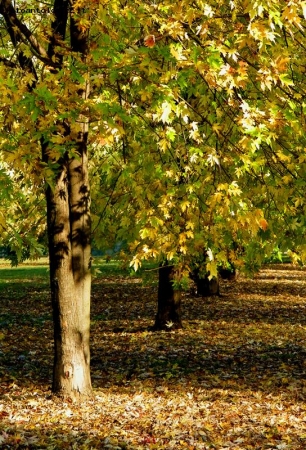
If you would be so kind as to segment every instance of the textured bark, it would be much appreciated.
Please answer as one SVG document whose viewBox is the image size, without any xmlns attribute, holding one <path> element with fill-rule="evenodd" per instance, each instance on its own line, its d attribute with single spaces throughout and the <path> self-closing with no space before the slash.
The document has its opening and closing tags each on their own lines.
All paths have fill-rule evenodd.
<svg viewBox="0 0 306 450">
<path fill-rule="evenodd" d="M 195 269 L 191 274 L 190 272 L 190 278 L 195 282 L 196 286 L 197 292 L 196 291 L 197 296 L 204 297 L 215 295 L 220 295 L 219 288 L 219 281 L 217 278 L 213 278 L 209 281 L 209 276 L 207 273 L 204 277 L 200 277 L 199 273 L 199 269 Z"/>
<path fill-rule="evenodd" d="M 161 330 L 165 330 L 169 331 L 174 329 L 178 329 L 182 328 L 181 313 L 181 292 L 173 290 L 172 278 L 173 280 L 173 266 L 161 266 L 159 269 L 158 303 L 158 309 L 153 329 L 154 331 Z"/>
<path fill-rule="evenodd" d="M 86 151 L 82 152 L 80 160 L 73 159 L 69 161 L 64 159 L 54 188 L 47 187 L 47 203 L 50 269 L 51 292 L 53 311 L 55 352 L 53 376 L 53 392 L 65 397 L 77 399 L 91 395 L 89 335 L 90 325 L 90 289 L 91 285 L 90 262 L 90 229 L 89 194 Z"/>
<path fill-rule="evenodd" d="M 90 302 L 91 274 L 90 270 L 91 254 L 90 240 L 91 236 L 90 207 L 87 152 L 88 120 L 80 114 L 78 122 L 79 129 L 77 138 L 72 134 L 69 122 L 59 123 L 65 130 L 66 137 L 70 136 L 76 147 L 76 153 L 73 157 L 66 155 L 59 161 L 60 169 L 55 182 L 55 187 L 48 187 L 46 192 L 47 202 L 48 230 L 50 263 L 51 291 L 53 310 L 55 353 L 53 375 L 53 392 L 64 397 L 79 399 L 90 396 L 92 391 L 90 375 Z M 54 0 L 54 15 L 55 19 L 52 25 L 53 32 L 48 49 L 48 55 L 51 60 L 54 56 L 58 68 L 62 66 L 63 58 L 61 54 L 57 53 L 58 37 L 64 41 L 67 27 L 69 2 L 62 0 Z M 82 59 L 86 60 L 88 29 L 85 34 L 77 27 L 76 21 L 70 16 L 70 39 L 72 52 L 79 52 Z M 83 100 L 89 97 L 89 83 L 85 82 L 80 87 L 78 94 Z M 43 145 L 43 158 L 48 163 L 48 143 Z"/>
<path fill-rule="evenodd" d="M 209 281 L 208 276 L 204 277 L 206 278 L 199 278 L 197 281 L 197 295 L 200 296 L 205 297 L 215 295 L 220 295 L 219 288 L 219 282 L 217 278 L 213 278 Z"/>
</svg>

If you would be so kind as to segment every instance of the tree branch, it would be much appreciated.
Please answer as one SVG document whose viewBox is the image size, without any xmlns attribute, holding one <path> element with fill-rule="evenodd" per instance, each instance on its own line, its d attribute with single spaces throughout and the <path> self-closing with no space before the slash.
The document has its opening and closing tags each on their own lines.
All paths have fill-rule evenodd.
<svg viewBox="0 0 306 450">
<path fill-rule="evenodd" d="M 17 18 L 16 11 L 12 4 L 11 0 L 0 0 L 0 14 L 4 17 L 13 45 L 16 46 L 19 41 L 24 41 L 24 36 L 30 45 L 30 47 L 37 57 L 44 62 L 52 66 L 56 65 L 49 57 L 47 52 L 44 47 L 40 45 L 38 41 L 28 27 Z"/>
<path fill-rule="evenodd" d="M 13 62 L 5 58 L 1 57 L 0 58 L 0 62 L 4 64 L 6 67 L 15 68 L 18 66 Z"/>
</svg>

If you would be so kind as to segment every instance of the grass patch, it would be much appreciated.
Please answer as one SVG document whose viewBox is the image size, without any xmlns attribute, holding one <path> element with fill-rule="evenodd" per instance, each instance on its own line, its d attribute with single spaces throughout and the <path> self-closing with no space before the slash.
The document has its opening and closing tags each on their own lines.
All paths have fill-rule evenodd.
<svg viewBox="0 0 306 450">
<path fill-rule="evenodd" d="M 118 276 L 122 277 L 128 277 L 132 279 L 141 279 L 142 284 L 149 284 L 156 280 L 156 275 L 158 272 L 158 263 L 143 262 L 142 266 L 136 272 L 127 264 L 123 264 L 122 261 L 116 260 L 106 260 L 102 258 L 95 257 L 93 263 L 93 271 L 94 277 L 114 277 Z"/>
<path fill-rule="evenodd" d="M 37 282 L 39 283 L 48 279 L 49 275 L 49 268 L 46 266 L 30 266 L 26 267 L 22 266 L 11 268 L 6 268 L 0 267 L 0 283 L 16 281 L 21 281 L 26 283 L 29 282 Z"/>
</svg>

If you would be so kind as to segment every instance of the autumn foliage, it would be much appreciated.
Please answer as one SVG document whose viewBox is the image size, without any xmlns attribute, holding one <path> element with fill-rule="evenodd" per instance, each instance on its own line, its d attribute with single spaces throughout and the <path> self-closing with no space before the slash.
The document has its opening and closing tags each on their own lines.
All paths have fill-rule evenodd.
<svg viewBox="0 0 306 450">
<path fill-rule="evenodd" d="M 93 2 L 54 0 L 54 13 L 36 14 L 31 11 L 18 12 L 12 0 L 0 0 L 1 33 L 0 74 L 0 240 L 9 250 L 14 263 L 42 254 L 46 247 L 46 228 L 48 228 L 52 300 L 54 308 L 55 341 L 59 347 L 72 335 L 74 340 L 59 355 L 69 360 L 73 349 L 78 348 L 80 353 L 74 371 L 70 362 L 57 364 L 57 374 L 67 386 L 74 376 L 81 378 L 86 360 L 87 390 L 90 395 L 89 359 L 90 244 L 105 250 L 120 242 L 124 248 L 119 255 L 123 263 L 137 271 L 147 259 L 173 266 L 172 286 L 177 293 L 187 288 L 191 265 L 206 255 L 201 268 L 210 278 L 217 277 L 218 268 L 231 264 L 239 271 L 251 274 L 259 270 L 265 258 L 277 249 L 281 255 L 284 251 L 296 262 L 304 263 L 306 257 L 305 234 L 305 79 L 305 1 L 295 0 L 176 2 L 167 0 L 162 2 Z M 28 8 L 37 3 L 29 0 Z"/>
</svg>

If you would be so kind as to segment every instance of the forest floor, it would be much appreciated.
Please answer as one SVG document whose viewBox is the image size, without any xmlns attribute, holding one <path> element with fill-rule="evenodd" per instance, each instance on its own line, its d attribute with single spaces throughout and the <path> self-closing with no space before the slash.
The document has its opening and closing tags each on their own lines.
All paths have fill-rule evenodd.
<svg viewBox="0 0 306 450">
<path fill-rule="evenodd" d="M 184 294 L 183 307 L 184 330 L 169 332 L 149 332 L 147 328 L 153 324 L 156 311 L 157 287 L 157 272 L 151 271 L 149 280 L 109 273 L 95 278 L 92 291 L 92 378 L 94 389 L 93 399 L 81 405 L 54 399 L 50 394 L 53 352 L 51 311 L 46 267 L 31 271 L 31 267 L 22 267 L 12 274 L 12 270 L 0 265 L 0 449 L 83 449 L 134 450 L 138 449 L 177 450 L 224 449 L 239 450 L 255 449 L 306 450 L 306 272 L 291 265 L 267 265 L 253 280 L 239 277 L 234 281 L 221 283 L 221 297 L 197 298 L 188 293 Z"/>
</svg>

